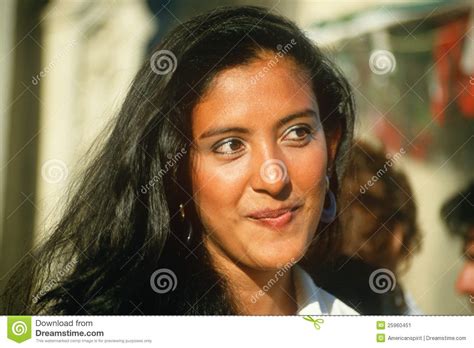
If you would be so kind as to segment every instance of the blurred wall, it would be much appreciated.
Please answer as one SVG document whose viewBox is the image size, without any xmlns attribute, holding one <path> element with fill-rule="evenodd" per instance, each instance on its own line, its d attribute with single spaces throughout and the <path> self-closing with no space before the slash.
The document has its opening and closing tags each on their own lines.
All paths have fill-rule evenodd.
<svg viewBox="0 0 474 348">
<path fill-rule="evenodd" d="M 8 69 L 7 77 L 2 83 L 2 87 L 6 86 L 7 91 L 2 90 L 2 125 L 2 163 L 1 170 L 3 217 L 1 222 L 0 269 L 0 289 L 17 263 L 22 259 L 31 256 L 28 252 L 32 249 L 34 227 L 36 184 L 36 170 L 38 154 L 39 130 L 39 106 L 41 102 L 38 96 L 38 88 L 30 84 L 31 76 L 39 70 L 41 66 L 40 56 L 41 46 L 41 13 L 46 1 L 39 0 L 34 2 L 26 0 L 19 0 L 3 4 L 5 11 L 1 13 L 11 17 L 1 24 L 6 28 L 2 34 L 5 38 L 5 55 L 1 57 L 3 64 L 8 64 L 1 69 Z"/>
<path fill-rule="evenodd" d="M 15 20 L 15 0 L 0 1 L 0 76 L 3 76 L 0 80 L 0 223 L 0 249 L 1 251 L 3 226 L 5 210 L 5 196 L 6 175 L 4 175 L 4 170 L 7 165 L 8 158 L 7 153 L 8 125 L 9 126 L 8 110 L 10 106 L 10 96 L 11 90 L 10 88 L 12 75 L 13 63 L 11 52 L 14 48 L 13 43 Z"/>
<path fill-rule="evenodd" d="M 41 116 L 42 139 L 39 148 L 39 160 L 40 166 L 37 181 L 38 188 L 37 205 L 39 209 L 36 219 L 37 238 L 41 237 L 58 217 L 66 188 L 74 176 L 85 162 L 84 154 L 117 110 L 129 87 L 131 81 L 143 60 L 147 43 L 153 33 L 154 21 L 143 1 L 55 1 L 50 2 L 45 12 L 42 60 L 42 69 L 35 76 L 42 95 Z"/>
<path fill-rule="evenodd" d="M 411 263 L 411 267 L 402 280 L 424 312 L 431 314 L 471 314 L 467 298 L 456 293 L 454 286 L 456 278 L 462 264 L 465 260 L 461 254 L 462 248 L 462 241 L 449 235 L 445 229 L 444 223 L 441 219 L 440 210 L 443 203 L 460 188 L 458 184 L 461 180 L 457 172 L 446 161 L 445 165 L 422 164 L 406 159 L 401 164 L 408 175 L 417 201 L 419 224 L 423 235 L 421 252 L 415 255 Z"/>
</svg>

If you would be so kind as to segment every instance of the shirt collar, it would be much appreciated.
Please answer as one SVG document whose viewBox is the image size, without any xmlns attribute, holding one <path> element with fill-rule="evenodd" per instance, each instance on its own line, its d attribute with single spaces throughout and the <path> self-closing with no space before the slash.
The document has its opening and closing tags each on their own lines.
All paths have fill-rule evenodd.
<svg viewBox="0 0 474 348">
<path fill-rule="evenodd" d="M 319 289 L 306 271 L 303 270 L 300 265 L 295 265 L 293 269 L 293 279 L 295 288 L 297 304 L 298 309 L 297 310 L 297 315 L 306 315 L 308 311 L 313 312 L 313 314 L 319 313 L 323 313 L 318 297 Z"/>
<path fill-rule="evenodd" d="M 357 312 L 332 295 L 317 286 L 316 285 L 310 275 L 299 265 L 295 265 L 293 268 L 293 279 L 295 288 L 297 305 L 297 315 L 358 315 Z"/>
</svg>

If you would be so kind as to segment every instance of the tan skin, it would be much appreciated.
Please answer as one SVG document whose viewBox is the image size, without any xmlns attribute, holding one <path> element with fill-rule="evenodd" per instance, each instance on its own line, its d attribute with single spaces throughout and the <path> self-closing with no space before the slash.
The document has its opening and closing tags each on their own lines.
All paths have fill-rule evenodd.
<svg viewBox="0 0 474 348">
<path fill-rule="evenodd" d="M 192 180 L 195 207 L 204 227 L 204 243 L 210 254 L 215 267 L 227 279 L 236 304 L 241 314 L 294 315 L 297 310 L 291 269 L 278 279 L 277 285 L 273 286 L 256 301 L 251 301 L 252 296 L 260 291 L 282 266 L 298 262 L 304 255 L 315 234 L 324 202 L 326 189 L 325 178 L 329 165 L 333 162 L 340 135 L 327 139 L 321 124 L 318 105 L 307 75 L 289 57 L 281 60 L 253 84 L 252 79 L 266 67 L 273 54 L 266 52 L 248 65 L 235 67 L 221 72 L 215 77 L 205 95 L 193 110 L 193 137 L 194 145 L 191 152 Z M 291 222 L 279 229 L 260 225 L 247 216 L 250 212 L 266 208 L 275 209 L 288 204 L 299 206 Z M 261 169 L 266 160 L 280 160 L 287 169 L 287 178 L 273 182 L 262 177 Z M 290 115 L 295 116 L 282 124 L 283 119 Z"/>
</svg>

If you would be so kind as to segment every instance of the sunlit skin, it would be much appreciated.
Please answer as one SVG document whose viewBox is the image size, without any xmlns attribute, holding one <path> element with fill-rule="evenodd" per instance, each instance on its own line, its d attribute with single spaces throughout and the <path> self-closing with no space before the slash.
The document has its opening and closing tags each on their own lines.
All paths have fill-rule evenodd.
<svg viewBox="0 0 474 348">
<path fill-rule="evenodd" d="M 471 234 L 470 233 L 470 238 L 467 239 L 464 246 L 465 261 L 458 276 L 456 283 L 456 288 L 458 292 L 462 294 L 467 295 L 472 306 L 474 309 L 474 228 Z"/>
<path fill-rule="evenodd" d="M 251 314 L 293 314 L 297 311 L 291 269 L 278 279 L 278 283 L 254 303 L 250 300 L 275 274 L 283 265 L 297 263 L 304 255 L 316 232 L 325 198 L 327 167 L 332 163 L 339 138 L 338 132 L 334 139 L 327 140 L 321 123 L 317 101 L 308 79 L 308 75 L 289 59 L 282 60 L 254 83 L 250 81 L 266 67 L 273 54 L 263 53 L 261 57 L 248 65 L 235 67 L 221 72 L 214 78 L 208 91 L 193 110 L 192 120 L 194 146 L 191 153 L 193 198 L 199 216 L 204 226 L 204 244 L 209 251 L 216 268 L 228 279 L 233 294 L 242 313 Z M 276 209 L 286 205 L 299 206 L 290 222 L 281 228 L 274 228 L 260 224 L 248 217 L 251 212 L 267 208 Z M 269 160 L 277 160 L 284 164 L 287 173 L 286 180 L 268 181 L 261 174 L 262 165 Z"/>
</svg>

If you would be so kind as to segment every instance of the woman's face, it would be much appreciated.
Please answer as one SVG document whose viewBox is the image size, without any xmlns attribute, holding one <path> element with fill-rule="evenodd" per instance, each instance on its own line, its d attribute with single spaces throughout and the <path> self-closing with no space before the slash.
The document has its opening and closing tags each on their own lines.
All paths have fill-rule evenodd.
<svg viewBox="0 0 474 348">
<path fill-rule="evenodd" d="M 280 60 L 278 64 L 269 68 L 271 56 L 263 56 L 249 65 L 235 67 L 224 71 L 217 75 L 206 93 L 194 109 L 192 114 L 194 147 L 191 154 L 193 198 L 198 215 L 204 227 L 204 243 L 212 255 L 258 270 L 274 270 L 290 262 L 297 262 L 305 253 L 316 232 L 325 197 L 326 184 L 325 180 L 328 158 L 325 135 L 322 127 L 317 103 L 307 75 L 289 59 Z"/>
</svg>

